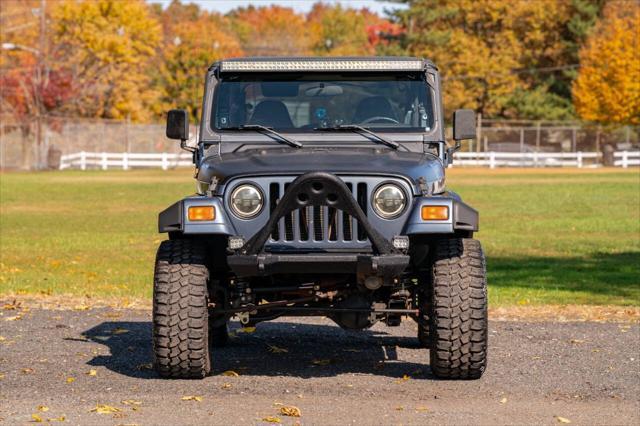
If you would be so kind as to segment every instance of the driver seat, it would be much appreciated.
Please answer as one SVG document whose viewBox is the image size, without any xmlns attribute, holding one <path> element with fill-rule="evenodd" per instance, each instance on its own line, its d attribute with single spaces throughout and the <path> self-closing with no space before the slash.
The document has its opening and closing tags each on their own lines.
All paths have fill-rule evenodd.
<svg viewBox="0 0 640 426">
<path fill-rule="evenodd" d="M 392 107 L 388 99 L 382 96 L 372 96 L 362 99 L 358 104 L 352 122 L 352 123 L 357 124 L 374 117 L 388 117 L 397 120 Z"/>
<path fill-rule="evenodd" d="M 286 105 L 282 102 L 278 100 L 264 100 L 257 104 L 249 121 L 248 124 L 254 124 L 277 128 L 290 128 L 294 127 Z"/>
</svg>

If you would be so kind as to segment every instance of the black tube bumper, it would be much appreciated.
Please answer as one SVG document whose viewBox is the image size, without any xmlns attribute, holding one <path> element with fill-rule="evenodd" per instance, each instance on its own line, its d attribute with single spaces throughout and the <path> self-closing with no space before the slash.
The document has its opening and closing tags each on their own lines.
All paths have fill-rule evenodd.
<svg viewBox="0 0 640 426">
<path fill-rule="evenodd" d="M 237 276 L 242 277 L 260 276 L 274 274 L 355 274 L 368 276 L 372 275 L 390 278 L 398 276 L 404 271 L 409 264 L 409 256 L 402 254 L 383 254 L 379 255 L 369 254 L 335 253 L 282 254 L 262 253 L 263 254 L 244 255 L 240 254 L 232 255 L 227 258 L 228 265 Z"/>
</svg>

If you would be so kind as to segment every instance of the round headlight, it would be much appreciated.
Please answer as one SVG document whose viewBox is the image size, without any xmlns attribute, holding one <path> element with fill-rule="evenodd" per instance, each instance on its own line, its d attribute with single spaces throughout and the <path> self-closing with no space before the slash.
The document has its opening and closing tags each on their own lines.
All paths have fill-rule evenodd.
<svg viewBox="0 0 640 426">
<path fill-rule="evenodd" d="M 405 195 L 403 190 L 395 184 L 384 184 L 375 191 L 373 198 L 373 207 L 377 214 L 383 218 L 387 219 L 395 217 L 401 213 L 405 206 Z"/>
<path fill-rule="evenodd" d="M 253 217 L 259 213 L 263 205 L 263 197 L 261 191 L 255 186 L 247 184 L 243 184 L 234 189 L 231 195 L 231 202 L 230 202 L 233 212 L 239 217 L 245 219 Z"/>
</svg>

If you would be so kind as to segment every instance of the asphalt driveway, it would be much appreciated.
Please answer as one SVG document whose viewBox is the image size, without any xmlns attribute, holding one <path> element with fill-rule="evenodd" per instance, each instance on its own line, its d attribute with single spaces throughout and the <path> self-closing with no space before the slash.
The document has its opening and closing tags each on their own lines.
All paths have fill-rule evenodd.
<svg viewBox="0 0 640 426">
<path fill-rule="evenodd" d="M 279 420 L 284 424 L 479 424 L 640 424 L 640 327 L 636 324 L 596 323 L 533 323 L 513 321 L 493 321 L 490 325 L 490 354 L 488 370 L 481 380 L 468 382 L 440 381 L 430 374 L 427 351 L 418 346 L 415 324 L 409 320 L 392 329 L 379 324 L 364 332 L 346 332 L 325 318 L 283 318 L 273 322 L 259 324 L 255 332 L 236 332 L 228 347 L 215 351 L 213 375 L 201 381 L 162 380 L 151 370 L 150 311 L 102 308 L 76 311 L 33 309 L 27 312 L 3 311 L 0 320 L 0 420 L 6 424 L 65 419 L 65 424 L 255 424 Z M 299 408 L 301 417 L 282 415 L 283 406 Z"/>
</svg>

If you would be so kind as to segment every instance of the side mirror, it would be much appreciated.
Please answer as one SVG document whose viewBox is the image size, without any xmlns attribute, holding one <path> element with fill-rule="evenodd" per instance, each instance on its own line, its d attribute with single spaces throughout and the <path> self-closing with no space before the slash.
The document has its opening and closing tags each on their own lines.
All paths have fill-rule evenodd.
<svg viewBox="0 0 640 426">
<path fill-rule="evenodd" d="M 475 111 L 468 109 L 459 109 L 454 112 L 453 121 L 453 139 L 457 141 L 476 138 L 476 122 Z"/>
<path fill-rule="evenodd" d="M 185 141 L 189 138 L 189 124 L 188 115 L 185 110 L 178 109 L 174 109 L 169 111 L 167 115 L 166 134 L 167 138 Z"/>
</svg>

